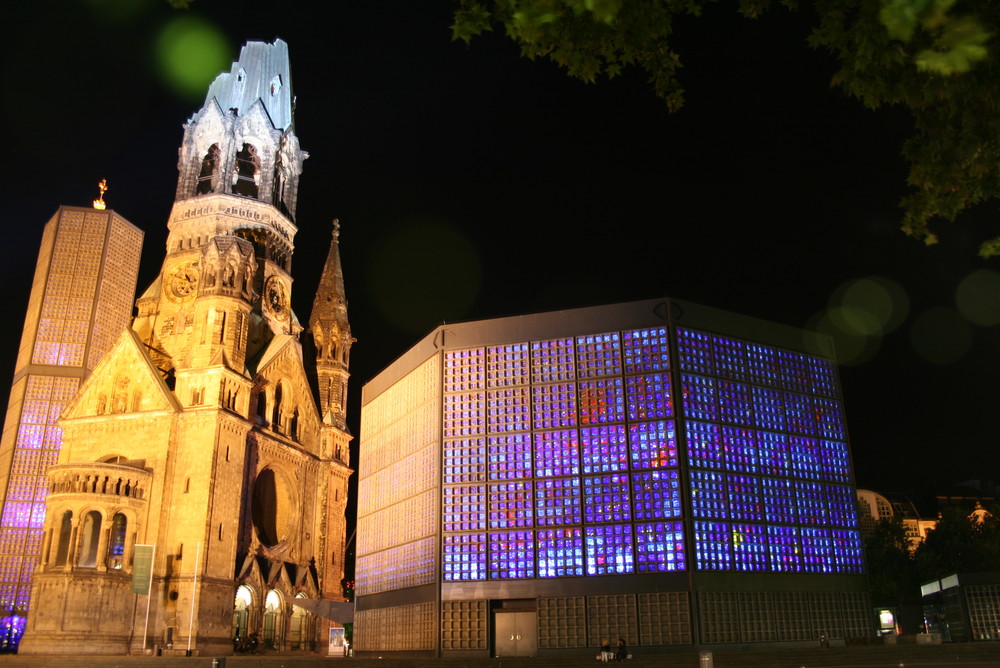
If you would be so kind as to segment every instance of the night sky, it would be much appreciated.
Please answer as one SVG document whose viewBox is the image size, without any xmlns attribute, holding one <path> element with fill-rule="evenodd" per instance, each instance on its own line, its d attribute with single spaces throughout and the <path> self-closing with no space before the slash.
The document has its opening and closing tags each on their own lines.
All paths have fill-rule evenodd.
<svg viewBox="0 0 1000 668">
<path fill-rule="evenodd" d="M 904 110 L 869 111 L 829 85 L 835 62 L 805 45 L 811 15 L 776 10 L 755 21 L 741 18 L 729 1 L 677 24 L 673 47 L 681 54 L 687 101 L 680 113 L 670 114 L 638 70 L 592 86 L 568 78 L 548 61 L 529 61 L 502 35 L 485 35 L 468 46 L 450 41 L 451 3 L 444 0 L 326 3 L 195 0 L 190 12 L 173 11 L 161 0 L 124 3 L 144 9 L 123 15 L 116 0 L 22 3 L 5 9 L 2 109 L 7 130 L 5 258 L 2 271 L 9 321 L 0 356 L 0 379 L 11 377 L 42 228 L 60 204 L 88 206 L 102 177 L 109 180 L 108 205 L 146 232 L 138 292 L 159 272 L 177 177 L 176 158 L 184 123 L 203 103 L 204 94 L 186 99 L 167 90 L 152 50 L 165 25 L 179 18 L 201 18 L 215 25 L 229 40 L 227 62 L 236 60 L 241 42 L 282 38 L 290 45 L 297 135 L 308 154 L 299 194 L 293 300 L 300 321 L 306 322 L 334 217 L 342 220 L 341 247 L 353 335 L 350 424 L 357 434 L 361 386 L 428 331 L 446 322 L 669 296 L 800 327 L 813 323 L 846 283 L 874 275 L 890 280 L 905 292 L 907 307 L 896 329 L 868 342 L 868 360 L 841 368 L 858 485 L 915 494 L 971 478 L 998 479 L 995 411 L 998 404 L 999 326 L 961 325 L 958 338 L 934 333 L 929 346 L 949 362 L 930 362 L 911 344 L 929 321 L 955 322 L 955 288 L 974 270 L 1000 270 L 1000 262 L 977 258 L 978 241 L 998 233 L 996 202 L 981 205 L 954 225 L 940 224 L 941 245 L 927 248 L 897 230 L 907 169 L 899 151 L 911 124 Z"/>
</svg>

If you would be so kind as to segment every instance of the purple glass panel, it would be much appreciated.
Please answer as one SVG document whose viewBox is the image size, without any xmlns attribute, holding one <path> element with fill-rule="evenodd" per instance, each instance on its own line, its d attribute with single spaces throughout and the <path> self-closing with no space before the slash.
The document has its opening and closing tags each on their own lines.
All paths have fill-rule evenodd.
<svg viewBox="0 0 1000 668">
<path fill-rule="evenodd" d="M 624 425 L 607 425 L 599 427 L 589 427 L 580 429 L 581 442 L 582 470 L 584 474 L 626 470 L 628 466 L 628 453 L 626 433 Z"/>
<path fill-rule="evenodd" d="M 529 579 L 535 577 L 535 564 L 534 539 L 532 531 L 493 532 L 489 536 L 489 579 Z"/>
<path fill-rule="evenodd" d="M 583 478 L 584 519 L 586 523 L 613 522 L 628 522 L 631 518 L 631 501 L 629 489 L 629 480 L 627 474 L 610 474 Z"/>
<path fill-rule="evenodd" d="M 673 421 L 660 421 L 648 423 L 633 423 L 629 425 L 628 437 L 631 456 L 631 464 L 634 469 L 673 467 L 678 466 L 676 435 Z"/>
<path fill-rule="evenodd" d="M 669 369 L 669 347 L 667 329 L 662 328 L 631 330 L 623 333 L 623 347 L 625 367 L 625 373 L 644 373 L 654 371 L 664 371 Z"/>
<path fill-rule="evenodd" d="M 725 459 L 719 425 L 699 422 L 689 421 L 686 425 L 686 437 L 688 452 L 689 465 L 707 468 L 723 469 L 725 465 Z"/>
<path fill-rule="evenodd" d="M 684 549 L 683 526 L 681 522 L 657 522 L 635 524 L 636 544 L 636 572 L 665 572 L 686 570 Z"/>
<path fill-rule="evenodd" d="M 584 575 L 584 554 L 582 530 L 578 527 L 573 528 L 551 529 L 538 530 L 537 535 L 538 577 L 553 577 L 580 576 Z"/>
<path fill-rule="evenodd" d="M 574 477 L 536 480 L 534 486 L 536 524 L 540 526 L 550 526 L 582 524 L 580 479 Z"/>
<path fill-rule="evenodd" d="M 578 388 L 580 405 L 579 410 L 580 425 L 623 422 L 625 414 L 623 380 L 619 377 L 579 382 Z"/>
<path fill-rule="evenodd" d="M 627 412 L 630 420 L 648 420 L 673 416 L 673 407 L 669 376 L 665 374 L 649 374 L 651 375 L 632 376 L 626 377 Z"/>
<path fill-rule="evenodd" d="M 798 572 L 802 570 L 801 555 L 801 546 L 798 528 L 767 525 L 770 570 L 776 572 Z"/>
<path fill-rule="evenodd" d="M 576 429 L 547 432 L 534 432 L 534 449 L 535 477 L 545 477 L 569 475 L 578 475 L 580 471 L 580 451 L 578 435 Z"/>
<path fill-rule="evenodd" d="M 634 519 L 641 520 L 681 517 L 682 512 L 679 479 L 679 474 L 677 470 L 670 469 L 632 473 L 632 484 L 634 504 Z"/>
<path fill-rule="evenodd" d="M 628 525 L 606 525 L 602 526 L 585 526 L 586 556 L 587 575 L 597 575 L 619 573 L 632 573 L 635 569 L 632 536 L 632 527 Z"/>
<path fill-rule="evenodd" d="M 732 570 L 732 541 L 730 524 L 724 522 L 694 521 L 695 560 L 696 570 Z"/>
<path fill-rule="evenodd" d="M 734 563 L 736 571 L 753 572 L 768 570 L 768 548 L 765 527 L 757 524 L 735 523 L 732 526 L 732 536 Z"/>
<path fill-rule="evenodd" d="M 524 528 L 530 528 L 533 524 L 533 506 L 531 486 L 530 482 L 517 481 L 513 482 L 494 483 L 489 486 L 489 529 Z"/>
<path fill-rule="evenodd" d="M 607 333 L 577 337 L 576 341 L 577 355 L 577 378 L 584 378 L 609 375 L 621 375 L 621 349 L 619 333 Z"/>
<path fill-rule="evenodd" d="M 714 335 L 712 339 L 716 371 L 718 376 L 739 380 L 748 380 L 748 368 L 745 344 L 742 340 L 722 336 Z"/>
<path fill-rule="evenodd" d="M 725 462 L 727 470 L 749 473 L 759 473 L 758 447 L 756 433 L 753 429 L 738 427 L 722 426 L 721 432 L 723 447 L 725 455 Z"/>
<path fill-rule="evenodd" d="M 707 420 L 717 420 L 719 413 L 716 379 L 690 374 L 684 374 L 681 378 L 684 414 L 688 419 Z"/>
</svg>

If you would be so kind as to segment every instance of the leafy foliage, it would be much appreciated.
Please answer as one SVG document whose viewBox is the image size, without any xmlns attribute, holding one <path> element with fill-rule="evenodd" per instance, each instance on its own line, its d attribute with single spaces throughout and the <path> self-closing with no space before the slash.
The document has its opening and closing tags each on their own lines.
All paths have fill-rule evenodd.
<svg viewBox="0 0 1000 668">
<path fill-rule="evenodd" d="M 958 572 L 980 572 L 1000 570 L 1000 507 L 993 507 L 981 523 L 971 519 L 966 512 L 956 508 L 946 508 L 942 513 L 936 529 L 930 532 L 915 554 L 918 575 L 921 581 L 928 581 Z"/>
<path fill-rule="evenodd" d="M 1000 99 L 997 53 L 987 47 L 1000 22 L 997 2 L 947 0 L 815 0 L 816 24 L 808 40 L 814 48 L 830 50 L 840 62 L 832 83 L 871 108 L 899 105 L 909 108 L 914 120 L 914 135 L 903 145 L 903 154 L 910 164 L 910 193 L 902 200 L 904 232 L 930 245 L 937 242 L 930 223 L 937 218 L 953 220 L 970 206 L 1000 196 L 1000 124 L 995 120 Z M 573 76 L 588 82 L 618 75 L 625 66 L 642 68 L 671 112 L 682 108 L 684 93 L 677 76 L 682 60 L 669 44 L 676 16 L 698 15 L 709 0 L 457 0 L 452 37 L 464 41 L 501 25 L 527 58 L 549 57 Z M 772 6 L 772 0 L 740 0 L 739 11 L 747 17 L 756 18 Z M 982 256 L 1000 255 L 1000 236 L 980 246 Z M 797 0 L 778 0 L 777 4 L 796 10 Z"/>
<path fill-rule="evenodd" d="M 891 519 L 884 519 L 878 522 L 871 534 L 865 537 L 864 545 L 873 605 L 882 606 L 894 606 L 909 603 L 915 603 L 920 601 L 918 575 L 905 530 L 899 517 L 895 516 Z"/>
</svg>

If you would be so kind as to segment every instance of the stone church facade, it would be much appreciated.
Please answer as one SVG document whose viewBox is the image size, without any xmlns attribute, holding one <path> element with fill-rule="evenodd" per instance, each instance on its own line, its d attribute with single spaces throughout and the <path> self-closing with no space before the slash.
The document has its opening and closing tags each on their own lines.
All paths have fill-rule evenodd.
<svg viewBox="0 0 1000 668">
<path fill-rule="evenodd" d="M 287 45 L 279 39 L 272 44 L 248 43 L 230 72 L 214 80 L 203 107 L 186 124 L 179 159 L 179 180 L 161 272 L 137 300 L 137 315 L 81 387 L 62 415 L 63 443 L 57 464 L 51 468 L 40 564 L 33 577 L 30 611 L 20 653 L 124 654 L 159 648 L 166 653 L 229 654 L 235 638 L 256 634 L 267 648 L 314 651 L 335 622 L 315 615 L 321 601 L 341 601 L 350 435 L 344 422 L 351 336 L 340 261 L 337 223 L 308 325 L 302 325 L 290 307 L 298 182 L 305 156 L 294 132 Z M 133 593 L 137 552 L 153 553 L 150 594 Z"/>
</svg>

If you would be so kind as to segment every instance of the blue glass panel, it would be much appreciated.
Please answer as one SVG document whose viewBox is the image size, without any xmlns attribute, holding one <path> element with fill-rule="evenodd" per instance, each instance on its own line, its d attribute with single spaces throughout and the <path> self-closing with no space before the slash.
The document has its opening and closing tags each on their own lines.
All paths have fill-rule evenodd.
<svg viewBox="0 0 1000 668">
<path fill-rule="evenodd" d="M 769 525 L 767 527 L 770 570 L 776 572 L 798 572 L 802 571 L 801 546 L 799 528 Z"/>
<path fill-rule="evenodd" d="M 812 401 L 812 397 L 792 392 L 785 392 L 784 395 L 787 430 L 795 433 L 811 435 L 816 434 L 816 411 Z"/>
<path fill-rule="evenodd" d="M 540 526 L 552 526 L 582 524 L 581 507 L 581 497 L 580 478 L 567 478 L 535 480 L 535 497 L 536 523 Z"/>
<path fill-rule="evenodd" d="M 734 564 L 736 570 L 748 572 L 764 571 L 768 570 L 768 560 L 769 554 L 765 527 L 757 524 L 732 523 L 732 537 Z"/>
<path fill-rule="evenodd" d="M 748 342 L 747 347 L 748 364 L 751 381 L 758 384 L 779 387 L 781 382 L 780 365 L 777 356 L 777 352 L 774 348 L 760 344 Z"/>
<path fill-rule="evenodd" d="M 463 437 L 484 434 L 486 430 L 485 396 L 483 392 L 469 392 L 444 396 L 443 433 L 446 438 Z"/>
<path fill-rule="evenodd" d="M 688 462 L 693 466 L 722 469 L 726 463 L 722 443 L 720 425 L 689 421 L 686 425 L 686 438 L 688 450 Z"/>
<path fill-rule="evenodd" d="M 840 403 L 836 400 L 816 396 L 814 400 L 816 412 L 818 432 L 821 437 L 837 440 L 846 440 L 846 428 Z"/>
<path fill-rule="evenodd" d="M 833 526 L 853 528 L 858 527 L 857 504 L 857 498 L 848 485 L 826 484 L 823 489 L 829 505 L 829 521 Z"/>
<path fill-rule="evenodd" d="M 641 520 L 681 517 L 682 510 L 678 470 L 673 469 L 632 473 L 632 483 L 634 506 L 634 519 Z"/>
<path fill-rule="evenodd" d="M 805 525 L 829 525 L 828 505 L 824 492 L 824 484 L 816 482 L 794 481 L 793 485 L 795 492 L 798 515 L 798 523 Z"/>
<path fill-rule="evenodd" d="M 585 526 L 586 556 L 587 575 L 594 575 L 624 573 L 631 573 L 635 571 L 634 554 L 632 536 L 632 527 L 628 525 Z"/>
<path fill-rule="evenodd" d="M 790 524 L 796 523 L 798 518 L 792 481 L 784 479 L 761 478 L 766 517 L 769 521 Z"/>
<path fill-rule="evenodd" d="M 719 410 L 716 383 L 716 379 L 690 374 L 684 374 L 681 379 L 684 414 L 688 419 L 711 420 L 718 419 Z"/>
<path fill-rule="evenodd" d="M 784 389 L 799 392 L 810 392 L 812 383 L 809 360 L 807 356 L 798 353 L 782 350 L 778 350 L 777 354 L 780 364 L 780 371 L 781 385 Z"/>
<path fill-rule="evenodd" d="M 487 391 L 486 400 L 486 420 L 488 433 L 497 433 L 519 431 L 526 431 L 530 428 L 529 413 L 529 390 L 526 386 Z"/>
<path fill-rule="evenodd" d="M 547 432 L 534 432 L 534 449 L 535 477 L 541 477 L 576 475 L 580 473 L 580 452 L 578 435 L 576 429 Z"/>
<path fill-rule="evenodd" d="M 759 473 L 758 445 L 755 430 L 739 427 L 722 426 L 721 433 L 726 466 L 727 470 L 749 473 Z"/>
<path fill-rule="evenodd" d="M 696 570 L 732 570 L 732 543 L 731 528 L 729 524 L 724 522 L 696 521 L 694 525 L 695 555 Z"/>
<path fill-rule="evenodd" d="M 833 563 L 833 568 L 835 572 L 859 574 L 863 572 L 863 547 L 860 533 L 858 531 L 840 530 L 831 530 L 831 552 Z"/>
<path fill-rule="evenodd" d="M 803 571 L 814 573 L 829 573 L 834 571 L 831 551 L 832 545 L 829 529 L 803 527 L 801 531 L 803 562 Z"/>
<path fill-rule="evenodd" d="M 729 517 L 734 520 L 762 521 L 765 519 L 763 499 L 760 485 L 760 481 L 757 477 L 737 474 L 730 474 L 726 479 L 729 504 Z"/>
<path fill-rule="evenodd" d="M 760 463 L 762 474 L 786 477 L 790 475 L 790 462 L 787 439 L 787 435 L 763 431 L 758 431 L 757 436 L 760 453 Z"/>
<path fill-rule="evenodd" d="M 850 460 L 846 443 L 842 442 L 822 440 L 820 444 L 822 452 L 823 464 L 823 474 L 825 479 L 840 482 L 850 482 Z"/>
<path fill-rule="evenodd" d="M 621 375 L 621 349 L 619 333 L 607 333 L 577 337 L 576 341 L 577 357 L 577 378 L 583 378 L 610 375 Z"/>
<path fill-rule="evenodd" d="M 750 386 L 742 383 L 724 380 L 719 382 L 719 417 L 722 422 L 738 425 L 754 426 L 753 405 L 752 395 Z"/>
<path fill-rule="evenodd" d="M 648 420 L 673 416 L 673 407 L 669 375 L 665 374 L 648 374 L 650 375 L 630 376 L 626 378 L 627 412 L 630 420 Z"/>
<path fill-rule="evenodd" d="M 757 426 L 782 432 L 786 427 L 786 421 L 782 393 L 776 390 L 754 386 L 752 390 L 754 405 L 754 412 Z"/>
<path fill-rule="evenodd" d="M 601 424 L 619 422 L 623 422 L 625 414 L 623 380 L 619 377 L 580 382 L 578 388 L 580 405 L 579 410 L 580 424 Z"/>
<path fill-rule="evenodd" d="M 559 339 L 547 341 L 533 342 L 531 346 L 531 383 L 563 382 L 572 380 L 576 378 L 575 367 L 575 355 L 572 339 Z"/>
<path fill-rule="evenodd" d="M 668 334 L 666 328 L 641 329 L 623 332 L 625 373 L 645 373 L 653 371 L 664 371 L 669 369 L 669 353 Z"/>
<path fill-rule="evenodd" d="M 532 531 L 511 531 L 489 533 L 489 579 L 529 579 L 535 577 L 535 564 L 534 537 Z"/>
<path fill-rule="evenodd" d="M 445 532 L 482 530 L 486 528 L 487 504 L 485 485 L 463 485 L 461 486 L 444 486 L 443 493 L 442 528 Z"/>
<path fill-rule="evenodd" d="M 528 528 L 533 526 L 533 506 L 530 482 L 517 481 L 491 484 L 489 488 L 489 528 Z"/>
<path fill-rule="evenodd" d="M 628 466 L 628 452 L 625 425 L 607 425 L 599 427 L 589 427 L 581 429 L 581 445 L 582 469 L 584 474 L 626 470 Z"/>
<path fill-rule="evenodd" d="M 672 467 L 678 466 L 676 435 L 673 421 L 661 421 L 646 423 L 633 423 L 629 425 L 628 436 L 632 468 L 637 469 Z"/>
<path fill-rule="evenodd" d="M 788 441 L 788 449 L 792 476 L 811 479 L 819 479 L 823 478 L 822 461 L 822 453 L 819 443 L 816 439 L 797 436 L 789 436 Z"/>
<path fill-rule="evenodd" d="M 572 427 L 577 424 L 577 411 L 576 388 L 575 383 L 560 383 L 551 385 L 531 386 L 534 429 L 546 429 Z"/>
<path fill-rule="evenodd" d="M 523 433 L 488 437 L 488 446 L 489 474 L 492 480 L 523 478 L 531 477 L 531 443 L 529 434 Z"/>
<path fill-rule="evenodd" d="M 838 397 L 837 372 L 836 364 L 831 361 L 818 358 L 809 358 L 809 369 L 811 381 L 811 389 L 815 394 L 833 398 Z"/>
<path fill-rule="evenodd" d="M 457 535 L 448 534 L 443 537 L 443 576 L 446 581 L 486 580 L 486 566 L 486 535 L 482 533 Z"/>
<path fill-rule="evenodd" d="M 712 339 L 716 372 L 718 376 L 739 380 L 748 380 L 748 367 L 745 344 L 742 340 L 722 336 L 714 335 Z"/>
<path fill-rule="evenodd" d="M 636 524 L 635 528 L 636 536 L 636 566 L 637 572 L 664 572 L 685 570 L 686 566 L 685 561 L 684 549 L 683 526 L 681 522 L 656 522 L 645 524 Z"/>
<path fill-rule="evenodd" d="M 547 529 L 537 531 L 538 577 L 555 577 L 578 576 L 584 575 L 584 555 L 582 529 L 578 527 L 573 528 Z"/>
<path fill-rule="evenodd" d="M 487 348 L 486 378 L 488 387 L 498 387 L 529 384 L 529 354 L 528 345 L 523 343 Z"/>
<path fill-rule="evenodd" d="M 631 499 L 629 489 L 628 474 L 611 474 L 599 476 L 583 478 L 584 519 L 586 523 L 611 522 L 624 522 L 631 520 Z"/>
<path fill-rule="evenodd" d="M 711 336 L 705 333 L 689 329 L 677 328 L 678 355 L 681 371 L 692 371 L 704 374 L 715 374 L 715 368 L 711 346 Z"/>
<path fill-rule="evenodd" d="M 696 517 L 714 519 L 728 519 L 728 501 L 724 476 L 719 472 L 691 469 L 690 474 L 692 514 Z"/>
</svg>

